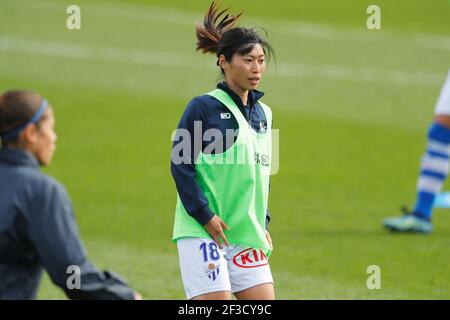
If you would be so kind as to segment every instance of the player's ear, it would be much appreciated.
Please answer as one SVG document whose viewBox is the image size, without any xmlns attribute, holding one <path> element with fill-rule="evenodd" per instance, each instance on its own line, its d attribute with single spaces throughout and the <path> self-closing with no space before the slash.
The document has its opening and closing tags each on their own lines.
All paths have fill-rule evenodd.
<svg viewBox="0 0 450 320">
<path fill-rule="evenodd" d="M 224 55 L 222 54 L 221 54 L 218 59 L 218 64 L 222 69 L 226 70 L 228 68 L 228 64 L 226 60 Z"/>
<path fill-rule="evenodd" d="M 34 144 L 37 142 L 39 133 L 36 124 L 32 123 L 25 127 L 25 128 L 21 134 L 21 138 L 28 144 Z"/>
</svg>

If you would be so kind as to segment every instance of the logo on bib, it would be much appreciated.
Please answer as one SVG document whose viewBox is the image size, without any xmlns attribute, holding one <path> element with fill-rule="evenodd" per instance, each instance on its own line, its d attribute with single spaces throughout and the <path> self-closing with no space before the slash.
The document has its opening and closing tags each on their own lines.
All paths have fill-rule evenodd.
<svg viewBox="0 0 450 320">
<path fill-rule="evenodd" d="M 243 268 L 254 268 L 263 266 L 268 264 L 269 263 L 267 257 L 261 249 L 257 250 L 258 249 L 249 248 L 235 255 L 233 259 L 233 263 L 237 266 Z"/>
<path fill-rule="evenodd" d="M 229 113 L 221 113 L 220 115 L 221 119 L 229 119 L 231 118 L 231 114 Z"/>
<path fill-rule="evenodd" d="M 260 164 L 264 166 L 269 166 L 270 164 L 269 156 L 267 155 L 261 154 L 257 152 L 255 152 L 255 156 L 254 154 L 256 164 Z"/>
</svg>

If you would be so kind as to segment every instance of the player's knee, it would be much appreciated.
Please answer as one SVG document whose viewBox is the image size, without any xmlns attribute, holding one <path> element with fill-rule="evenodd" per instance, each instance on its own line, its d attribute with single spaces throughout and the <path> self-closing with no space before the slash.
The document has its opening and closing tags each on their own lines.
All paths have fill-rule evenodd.
<svg viewBox="0 0 450 320">
<path fill-rule="evenodd" d="M 274 300 L 275 296 L 274 287 L 272 283 L 264 283 L 266 284 L 261 284 L 242 291 L 240 292 L 236 292 L 235 295 L 238 300 Z"/>
<path fill-rule="evenodd" d="M 450 115 L 444 115 L 440 114 L 435 116 L 435 122 L 449 129 L 450 129 Z"/>
<path fill-rule="evenodd" d="M 231 300 L 232 296 L 230 291 L 220 291 L 218 292 L 212 292 L 193 297 L 192 300 Z"/>
</svg>

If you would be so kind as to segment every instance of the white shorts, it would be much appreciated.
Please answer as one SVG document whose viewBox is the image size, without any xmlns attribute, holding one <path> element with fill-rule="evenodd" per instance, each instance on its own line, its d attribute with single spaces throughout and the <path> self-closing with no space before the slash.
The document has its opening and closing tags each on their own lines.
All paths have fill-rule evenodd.
<svg viewBox="0 0 450 320">
<path fill-rule="evenodd" d="M 435 114 L 440 115 L 450 115 L 450 69 L 448 75 L 446 82 L 441 90 L 439 98 L 437 102 L 435 110 Z"/>
<path fill-rule="evenodd" d="M 210 239 L 194 238 L 182 238 L 177 241 L 179 255 L 181 274 L 187 299 L 211 292 L 224 291 L 239 292 L 257 285 L 265 283 L 273 283 L 273 280 L 268 260 L 262 250 L 249 248 L 239 245 L 224 246 L 221 250 L 216 243 Z"/>
</svg>

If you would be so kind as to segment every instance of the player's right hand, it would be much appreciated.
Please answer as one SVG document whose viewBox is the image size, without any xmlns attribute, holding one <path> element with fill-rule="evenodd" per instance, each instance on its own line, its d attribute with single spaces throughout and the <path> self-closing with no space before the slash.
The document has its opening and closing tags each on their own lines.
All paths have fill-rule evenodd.
<svg viewBox="0 0 450 320">
<path fill-rule="evenodd" d="M 229 246 L 228 240 L 224 234 L 223 229 L 228 230 L 229 230 L 229 228 L 225 223 L 219 216 L 215 215 L 214 215 L 212 219 L 204 225 L 204 228 L 221 249 L 223 248 L 222 244 L 220 240 L 221 239 L 226 246 Z"/>
</svg>

